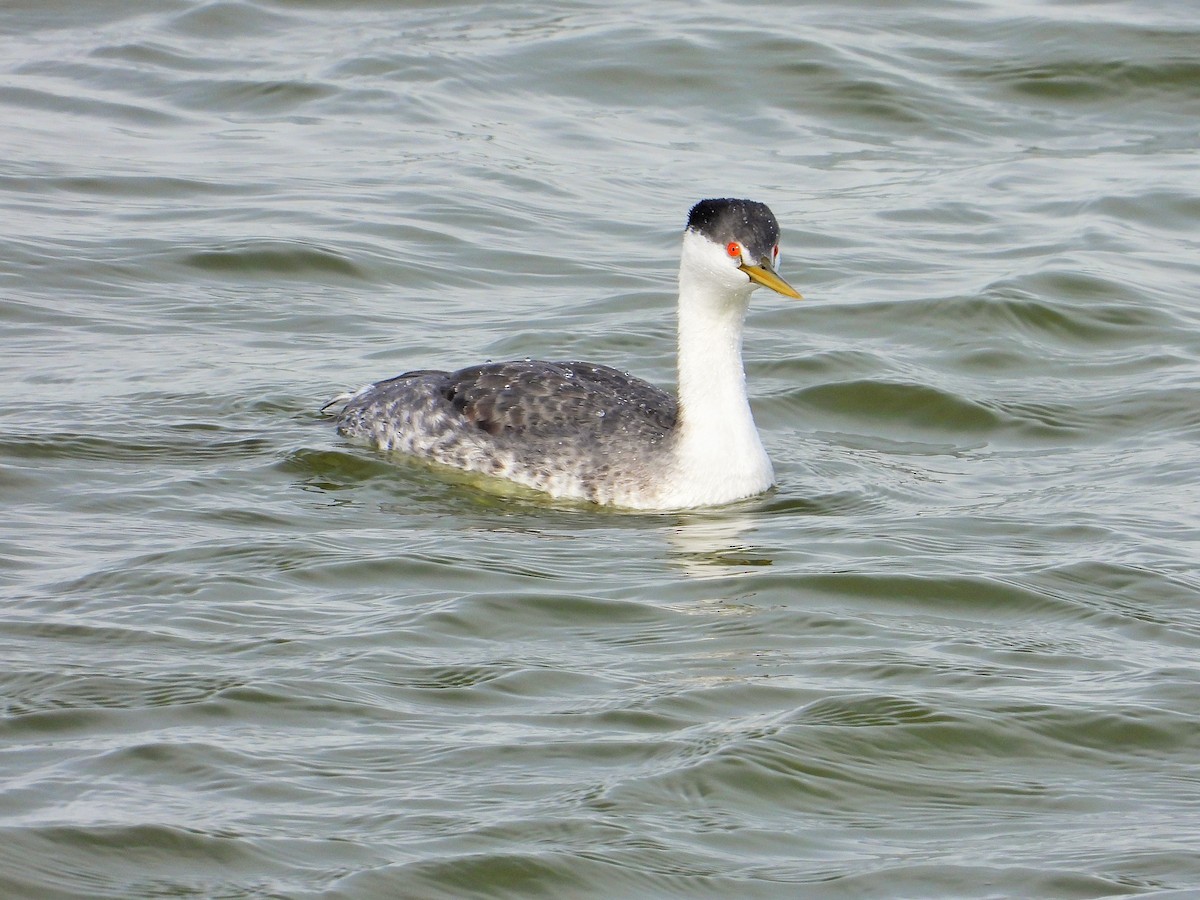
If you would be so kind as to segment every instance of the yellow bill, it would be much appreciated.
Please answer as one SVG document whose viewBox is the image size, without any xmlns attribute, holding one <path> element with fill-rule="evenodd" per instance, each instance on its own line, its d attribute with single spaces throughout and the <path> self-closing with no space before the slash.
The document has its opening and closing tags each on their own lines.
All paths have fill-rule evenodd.
<svg viewBox="0 0 1200 900">
<path fill-rule="evenodd" d="M 743 264 L 738 267 L 753 281 L 786 296 L 797 299 L 803 299 L 800 294 L 771 268 L 765 259 L 761 265 L 755 265 Z"/>
</svg>

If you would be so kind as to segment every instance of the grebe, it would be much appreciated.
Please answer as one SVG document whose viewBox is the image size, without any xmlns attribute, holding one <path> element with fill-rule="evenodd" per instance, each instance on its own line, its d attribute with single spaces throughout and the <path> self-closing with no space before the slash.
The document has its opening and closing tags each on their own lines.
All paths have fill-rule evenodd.
<svg viewBox="0 0 1200 900">
<path fill-rule="evenodd" d="M 678 398 L 642 380 L 607 366 L 581 362 L 518 361 L 487 363 L 449 372 L 420 369 L 383 381 L 329 403 L 345 403 L 336 420 L 340 434 L 376 448 L 514 482 L 557 497 L 650 511 L 725 504 L 763 492 L 775 482 L 772 466 L 759 437 L 748 401 L 741 352 L 744 322 L 751 293 L 760 285 L 797 300 L 801 296 L 777 273 L 780 228 L 766 204 L 740 199 L 703 199 L 691 209 L 683 239 L 678 302 Z"/>
</svg>

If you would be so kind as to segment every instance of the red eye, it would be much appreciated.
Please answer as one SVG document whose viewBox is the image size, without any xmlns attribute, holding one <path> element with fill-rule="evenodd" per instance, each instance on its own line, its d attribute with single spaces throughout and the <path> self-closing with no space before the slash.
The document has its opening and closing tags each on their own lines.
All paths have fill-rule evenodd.
<svg viewBox="0 0 1200 900">
<path fill-rule="evenodd" d="M 730 257 L 740 257 L 742 254 L 742 249 L 739 243 L 735 242 L 728 243 L 726 248 L 727 252 Z"/>
<path fill-rule="evenodd" d="M 779 247 L 777 243 L 773 248 L 773 257 L 778 257 L 779 253 Z"/>
</svg>

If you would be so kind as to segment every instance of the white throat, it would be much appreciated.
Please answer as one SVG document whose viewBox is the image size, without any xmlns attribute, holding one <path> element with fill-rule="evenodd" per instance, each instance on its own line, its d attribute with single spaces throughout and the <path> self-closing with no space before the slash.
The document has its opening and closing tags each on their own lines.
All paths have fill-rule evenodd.
<svg viewBox="0 0 1200 900">
<path fill-rule="evenodd" d="M 669 504 L 683 506 L 722 503 L 759 493 L 774 483 L 773 469 L 763 447 L 750 408 L 741 353 L 745 317 L 754 284 L 723 256 L 724 250 L 690 230 L 685 233 L 679 281 L 678 340 L 679 430 L 676 447 L 676 471 L 663 499 Z"/>
</svg>

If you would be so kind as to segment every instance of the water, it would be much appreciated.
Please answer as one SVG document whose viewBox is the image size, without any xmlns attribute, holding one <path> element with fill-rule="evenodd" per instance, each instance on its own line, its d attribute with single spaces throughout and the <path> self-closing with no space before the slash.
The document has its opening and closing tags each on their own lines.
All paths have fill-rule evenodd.
<svg viewBox="0 0 1200 900">
<path fill-rule="evenodd" d="M 1199 32 L 1190 3 L 616 4 L 169 2 L 22 3 L 0 9 L 0 208 L 3 220 L 0 638 L 0 895 L 15 897 L 1185 897 L 1200 891 L 1200 572 L 1200 330 Z M 680 229 L 692 201 L 723 194 L 767 200 L 785 228 L 783 269 L 806 301 L 755 294 L 746 355 L 756 414 L 781 482 L 773 493 L 725 509 L 639 516 L 491 495 L 343 444 L 316 410 L 337 391 L 413 368 L 522 356 L 592 359 L 672 383 L 671 303 Z"/>
</svg>

